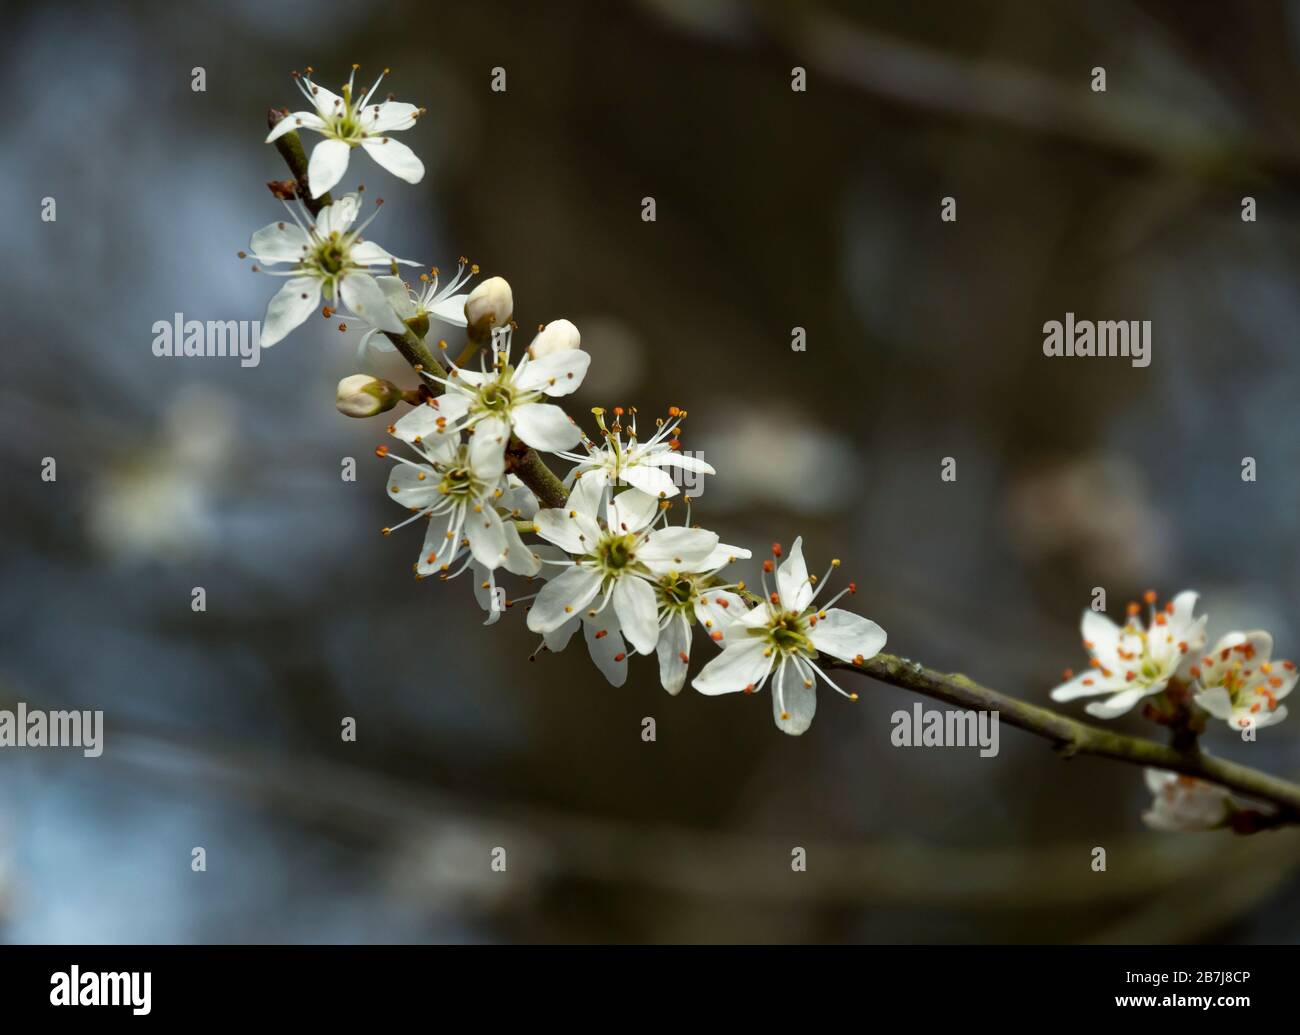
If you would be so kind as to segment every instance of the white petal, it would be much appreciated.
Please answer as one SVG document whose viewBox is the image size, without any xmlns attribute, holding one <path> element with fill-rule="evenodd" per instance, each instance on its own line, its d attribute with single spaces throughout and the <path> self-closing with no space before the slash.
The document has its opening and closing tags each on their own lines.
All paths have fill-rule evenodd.
<svg viewBox="0 0 1300 1035">
<path fill-rule="evenodd" d="M 618 687 L 625 683 L 628 670 L 627 650 L 619 626 L 617 617 L 612 607 L 608 606 L 595 618 L 584 616 L 583 623 L 584 636 L 591 658 L 611 685 Z"/>
<path fill-rule="evenodd" d="M 1088 704 L 1085 709 L 1089 714 L 1099 718 L 1108 719 L 1115 718 L 1124 714 L 1131 710 L 1133 706 L 1150 693 L 1159 691 L 1141 687 L 1137 687 L 1121 691 L 1102 701 L 1093 701 Z"/>
<path fill-rule="evenodd" d="M 715 468 L 701 459 L 696 457 L 685 455 L 675 450 L 667 450 L 654 452 L 638 458 L 639 463 L 652 466 L 668 466 L 705 474 L 716 474 Z"/>
<path fill-rule="evenodd" d="M 886 642 L 886 633 L 876 622 L 836 607 L 827 612 L 824 618 L 819 618 L 808 634 L 817 650 L 844 661 L 852 662 L 859 656 L 867 660 L 882 650 Z"/>
<path fill-rule="evenodd" d="M 374 278 L 384 294 L 389 304 L 397 315 L 404 320 L 414 318 L 417 314 L 416 306 L 406 285 L 400 277 L 391 275 L 382 275 Z"/>
<path fill-rule="evenodd" d="M 348 253 L 349 259 L 357 265 L 390 267 L 394 263 L 415 266 L 423 265 L 422 263 L 397 257 L 372 241 L 359 241 L 350 246 Z"/>
<path fill-rule="evenodd" d="M 548 650 L 557 653 L 563 650 L 579 627 L 580 623 L 579 618 L 575 617 L 564 623 L 556 629 L 543 634 L 543 640 Z"/>
<path fill-rule="evenodd" d="M 805 668 L 801 661 L 794 657 L 788 657 L 779 668 L 773 680 L 772 691 L 774 721 L 777 727 L 787 734 L 800 735 L 809 728 L 815 715 L 816 697 L 814 674 L 811 669 Z"/>
<path fill-rule="evenodd" d="M 728 642 L 728 635 L 737 624 L 740 617 L 748 612 L 743 599 L 733 592 L 724 590 L 711 589 L 701 593 L 696 600 L 694 608 L 697 620 L 701 623 L 707 635 L 720 647 L 725 647 Z"/>
<path fill-rule="evenodd" d="M 530 630 L 544 633 L 557 628 L 566 621 L 575 616 L 588 604 L 600 589 L 602 578 L 599 573 L 574 564 L 552 580 L 542 589 L 528 614 L 527 625 Z"/>
<path fill-rule="evenodd" d="M 394 175 L 411 184 L 418 183 L 423 178 L 425 170 L 422 162 L 408 146 L 390 137 L 366 138 L 360 144 L 375 161 Z"/>
<path fill-rule="evenodd" d="M 262 264 L 271 265 L 283 262 L 299 262 L 310 247 L 310 239 L 304 230 L 293 222 L 279 222 L 267 225 L 255 232 L 250 240 L 249 249 Z"/>
<path fill-rule="evenodd" d="M 691 627 L 683 615 L 674 614 L 660 631 L 656 650 L 658 657 L 661 683 L 665 690 L 674 695 L 678 694 L 684 684 L 689 664 L 689 654 L 691 643 Z"/>
<path fill-rule="evenodd" d="M 776 577 L 777 590 L 782 604 L 786 609 L 801 612 L 805 610 L 814 592 L 803 557 L 801 537 L 797 537 L 786 558 L 777 568 Z"/>
<path fill-rule="evenodd" d="M 667 473 L 660 468 L 634 465 L 620 469 L 620 475 L 622 482 L 654 498 L 667 498 L 677 495 L 679 490 Z"/>
<path fill-rule="evenodd" d="M 551 452 L 573 448 L 581 440 L 581 430 L 574 424 L 560 407 L 550 404 L 533 403 L 514 408 L 511 414 L 515 432 L 522 441 L 535 449 Z"/>
<path fill-rule="evenodd" d="M 328 89 L 308 80 L 308 86 L 310 94 L 320 116 L 327 118 L 332 115 L 341 113 L 344 109 L 343 99 Z"/>
<path fill-rule="evenodd" d="M 340 287 L 343 302 L 351 312 L 383 331 L 398 333 L 404 332 L 405 326 L 393 310 L 382 290 L 370 275 L 353 271 L 343 278 Z"/>
<path fill-rule="evenodd" d="M 613 497 L 606 508 L 608 527 L 617 533 L 635 533 L 649 525 L 659 513 L 658 500 L 636 490 L 627 490 Z"/>
<path fill-rule="evenodd" d="M 346 172 L 351 148 L 348 144 L 331 138 L 320 141 L 313 149 L 308 166 L 308 181 L 313 199 L 329 191 L 340 181 Z"/>
<path fill-rule="evenodd" d="M 415 105 L 405 102 L 387 101 L 382 103 L 367 105 L 361 113 L 359 120 L 364 131 L 368 134 L 381 134 L 386 132 L 403 130 L 415 126 L 418 109 Z"/>
<path fill-rule="evenodd" d="M 490 570 L 497 568 L 505 562 L 506 541 L 501 519 L 494 508 L 487 503 L 483 503 L 478 510 L 471 506 L 465 522 L 465 533 L 470 542 L 470 547 L 474 557 L 479 563 Z"/>
<path fill-rule="evenodd" d="M 657 607 L 654 589 L 648 581 L 632 575 L 625 575 L 616 582 L 612 596 L 612 604 L 618 616 L 620 624 L 627 639 L 639 654 L 648 654 L 654 651 L 658 640 Z"/>
<path fill-rule="evenodd" d="M 261 328 L 260 346 L 264 348 L 272 346 L 284 338 L 287 334 L 307 320 L 320 303 L 320 281 L 313 277 L 297 277 L 288 279 L 270 302 Z"/>
<path fill-rule="evenodd" d="M 535 551 L 526 544 L 521 537 L 512 520 L 504 520 L 503 527 L 506 543 L 506 551 L 504 565 L 508 571 L 516 575 L 529 576 L 536 576 L 542 567 L 540 558 Z"/>
<path fill-rule="evenodd" d="M 469 298 L 468 293 L 461 293 L 438 301 L 426 311 L 431 317 L 445 323 L 460 327 L 464 327 L 468 324 L 464 314 L 465 301 Z"/>
<path fill-rule="evenodd" d="M 648 564 L 660 564 L 680 570 L 694 571 L 709 557 L 718 542 L 717 534 L 706 530 L 672 526 L 653 531 L 636 552 L 637 559 Z"/>
<path fill-rule="evenodd" d="M 329 205 L 322 208 L 317 215 L 315 228 L 319 237 L 326 238 L 335 233 L 342 235 L 347 231 L 355 220 L 360 207 L 360 195 L 355 191 L 335 200 Z"/>
<path fill-rule="evenodd" d="M 509 434 L 509 426 L 499 418 L 491 417 L 480 421 L 473 426 L 473 432 L 469 440 L 469 457 L 471 467 L 476 478 L 485 483 L 494 486 L 502 478 L 505 463 L 504 456 Z"/>
<path fill-rule="evenodd" d="M 768 649 L 766 643 L 757 636 L 731 642 L 694 678 L 692 686 L 705 695 L 716 695 L 742 691 L 749 687 L 756 687 L 765 679 L 772 664 L 772 657 L 766 653 Z"/>
<path fill-rule="evenodd" d="M 1230 720 L 1232 713 L 1231 699 L 1227 690 L 1221 687 L 1217 687 L 1198 694 L 1194 697 L 1195 703 L 1214 717 L 1223 720 Z"/>
<path fill-rule="evenodd" d="M 267 135 L 264 142 L 271 143 L 288 132 L 300 130 L 313 130 L 319 132 L 326 128 L 323 120 L 314 112 L 299 111 L 291 113 L 280 119 Z"/>
<path fill-rule="evenodd" d="M 529 359 L 516 374 L 514 382 L 519 388 L 529 391 L 538 390 L 552 397 L 559 397 L 572 393 L 580 386 L 591 361 L 590 354 L 580 350 L 565 350 L 536 359 Z"/>
<path fill-rule="evenodd" d="M 578 556 L 589 554 L 595 547 L 600 537 L 600 531 L 594 520 L 580 512 L 555 508 L 539 510 L 534 519 L 540 536 L 571 554 Z"/>
<path fill-rule="evenodd" d="M 576 479 L 565 506 L 593 517 L 601 512 L 601 505 L 607 484 L 607 475 L 603 469 L 593 469 L 585 472 Z"/>
<path fill-rule="evenodd" d="M 425 465 L 398 464 L 391 470 L 388 482 L 389 497 L 395 502 L 411 510 L 421 510 L 437 502 L 442 498 L 437 489 L 440 480 L 433 468 Z"/>
</svg>

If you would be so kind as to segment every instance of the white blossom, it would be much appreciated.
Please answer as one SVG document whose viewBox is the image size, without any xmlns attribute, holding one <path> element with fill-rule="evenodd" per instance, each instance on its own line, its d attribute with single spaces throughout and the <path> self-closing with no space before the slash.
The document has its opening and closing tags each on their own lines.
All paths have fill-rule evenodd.
<svg viewBox="0 0 1300 1035">
<path fill-rule="evenodd" d="M 572 486 L 570 505 L 590 515 L 599 514 L 611 487 L 629 486 L 653 499 L 666 499 L 677 495 L 680 491 L 673 478 L 673 470 L 714 475 L 714 468 L 700 458 L 683 455 L 679 450 L 678 431 L 687 411 L 671 406 L 667 420 L 657 419 L 654 435 L 642 442 L 637 435 L 637 416 L 635 408 L 626 413 L 621 406 L 613 409 L 614 423 L 607 426 L 604 409 L 594 409 L 604 441 L 600 446 L 588 439 L 582 440 L 586 453 L 560 452 L 560 456 L 576 463 L 565 482 Z"/>
<path fill-rule="evenodd" d="M 1138 618 L 1140 607 L 1130 603 L 1127 622 L 1120 628 L 1105 615 L 1087 608 L 1083 613 L 1081 625 L 1084 649 L 1090 653 L 1089 669 L 1051 690 L 1053 700 L 1066 701 L 1087 696 L 1106 695 L 1106 700 L 1088 703 L 1087 713 L 1107 720 L 1125 714 L 1143 698 L 1162 692 L 1173 677 L 1186 678 L 1191 664 L 1205 643 L 1205 616 L 1195 617 L 1196 592 L 1185 591 L 1161 608 L 1156 606 L 1155 592 L 1145 594 L 1150 614 L 1145 628 Z"/>
<path fill-rule="evenodd" d="M 1194 700 L 1203 709 L 1235 730 L 1261 728 L 1281 722 L 1287 716 L 1287 708 L 1279 702 L 1294 689 L 1298 675 L 1296 665 L 1292 661 L 1271 659 L 1273 640 L 1270 634 L 1261 630 L 1246 632 L 1231 632 L 1224 636 L 1189 670 L 1195 681 L 1193 685 Z"/>
<path fill-rule="evenodd" d="M 271 347 L 306 320 L 321 303 L 322 292 L 332 307 L 340 300 L 356 316 L 383 330 L 401 333 L 404 327 L 372 273 L 374 266 L 395 269 L 394 263 L 417 265 L 409 260 L 395 258 L 381 247 L 360 237 L 379 210 L 354 229 L 360 203 L 359 193 L 351 193 L 320 209 L 315 221 L 311 223 L 304 209 L 303 218 L 286 204 L 293 221 L 269 224 L 253 234 L 249 249 L 263 265 L 293 264 L 288 271 L 264 270 L 267 274 L 289 278 L 269 303 L 261 331 L 260 346 Z"/>
<path fill-rule="evenodd" d="M 655 652 L 659 639 L 658 608 L 654 586 L 656 574 L 670 569 L 687 572 L 704 571 L 719 543 L 717 534 L 701 529 L 678 527 L 655 527 L 659 511 L 655 501 L 643 496 L 619 496 L 609 502 L 605 524 L 577 510 L 553 508 L 539 511 L 534 521 L 539 535 L 565 551 L 572 559 L 555 562 L 567 568 L 540 592 L 528 616 L 528 628 L 545 635 L 585 612 L 593 618 L 611 603 L 625 637 L 639 654 Z"/>
<path fill-rule="evenodd" d="M 1236 809 L 1231 794 L 1221 786 L 1183 774 L 1149 768 L 1145 772 L 1146 783 L 1153 796 L 1151 808 L 1143 814 L 1143 820 L 1150 828 L 1171 832 L 1194 832 L 1219 828 L 1228 823 Z"/>
<path fill-rule="evenodd" d="M 415 290 L 398 276 L 386 275 L 375 278 L 393 310 L 401 321 L 423 340 L 430 330 L 432 319 L 456 327 L 466 327 L 465 307 L 469 294 L 460 290 L 479 270 L 462 256 L 455 276 L 440 286 L 440 269 L 434 267 L 419 276 L 420 286 Z M 357 358 L 364 363 L 368 351 L 387 352 L 396 348 L 384 335 L 380 327 L 371 325 L 358 343 Z"/>
<path fill-rule="evenodd" d="M 516 367 L 510 360 L 512 331 L 507 327 L 494 332 L 489 356 L 486 352 L 478 372 L 454 365 L 445 379 L 426 371 L 425 377 L 445 387 L 445 393 L 435 401 L 448 433 L 472 428 L 481 421 L 494 418 L 507 424 L 523 443 L 539 450 L 552 452 L 573 447 L 581 437 L 581 431 L 561 407 L 543 400 L 572 394 L 580 385 L 591 358 L 582 350 L 566 350 L 534 360 L 525 353 Z"/>
<path fill-rule="evenodd" d="M 798 735 L 809 729 L 816 709 L 815 676 L 819 676 L 833 689 L 852 700 L 858 697 L 839 688 L 817 663 L 821 654 L 859 665 L 885 647 L 886 633 L 877 623 L 832 605 L 855 588 L 852 583 L 820 608 L 813 604 L 839 562 L 834 561 L 821 581 L 808 574 L 802 551 L 802 539 L 797 538 L 788 556 L 775 571 L 776 590 L 769 590 L 765 576 L 772 570 L 772 561 L 764 562 L 764 599 L 740 617 L 738 627 L 727 631 L 723 651 L 706 665 L 691 684 L 703 694 L 716 695 L 734 692 L 756 693 L 773 676 L 773 709 L 776 725 L 786 733 Z"/>
<path fill-rule="evenodd" d="M 508 433 L 505 423 L 495 419 L 482 421 L 467 441 L 430 435 L 438 417 L 429 405 L 419 405 L 392 426 L 392 433 L 418 451 L 426 462 L 416 462 L 394 455 L 400 464 L 392 470 L 388 483 L 389 496 L 413 511 L 412 518 L 385 530 L 385 535 L 415 520 L 426 519 L 429 525 L 415 570 L 421 576 L 437 573 L 449 578 L 459 574 L 473 561 L 490 571 L 503 566 L 516 574 L 535 575 L 541 562 L 522 541 L 508 511 L 503 519 L 502 511 L 507 505 L 502 442 Z M 467 552 L 459 569 L 451 568 Z"/>
<path fill-rule="evenodd" d="M 388 71 L 383 72 L 362 99 L 355 98 L 354 81 L 358 66 L 354 65 L 348 82 L 342 86 L 340 96 L 314 82 L 308 74 L 293 73 L 295 81 L 314 110 L 293 112 L 282 118 L 272 129 L 265 140 L 269 143 L 289 132 L 304 129 L 319 133 L 325 138 L 314 147 L 308 164 L 308 181 L 312 197 L 317 198 L 334 187 L 345 175 L 352 148 L 361 147 L 381 166 L 408 183 L 418 183 L 424 175 L 424 165 L 409 147 L 388 135 L 412 127 L 424 110 L 411 104 L 392 100 L 370 103 Z"/>
</svg>

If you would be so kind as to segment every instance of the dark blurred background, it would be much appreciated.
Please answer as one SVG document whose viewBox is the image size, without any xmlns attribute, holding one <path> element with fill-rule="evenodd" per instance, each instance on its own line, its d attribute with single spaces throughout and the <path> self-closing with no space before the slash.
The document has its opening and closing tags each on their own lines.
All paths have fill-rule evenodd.
<svg viewBox="0 0 1300 1035">
<path fill-rule="evenodd" d="M 816 724 L 802 739 L 779 734 L 766 698 L 667 696 L 645 658 L 620 690 L 605 685 L 577 643 L 536 660 L 519 612 L 484 630 L 468 585 L 411 579 L 420 533 L 376 534 L 396 517 L 374 449 L 386 420 L 348 421 L 333 410 L 334 382 L 355 370 L 355 338 L 315 319 L 246 370 L 230 359 L 157 359 L 149 351 L 155 319 L 261 319 L 275 283 L 236 259 L 252 231 L 283 213 L 263 184 L 286 173 L 264 136 L 268 106 L 302 106 L 288 72 L 313 64 L 325 86 L 392 66 L 388 90 L 430 110 L 403 138 L 427 163 L 424 182 L 409 188 L 355 153 L 346 179 L 389 201 L 370 235 L 397 254 L 450 268 L 461 252 L 513 284 L 520 325 L 571 317 L 595 361 L 571 412 L 618 403 L 691 410 L 686 444 L 716 464 L 695 518 L 758 553 L 802 533 L 813 571 L 839 555 L 860 589 L 854 603 L 889 630 L 889 649 L 1039 702 L 1080 655 L 1076 622 L 1095 585 L 1107 588 L 1112 614 L 1145 588 L 1201 590 L 1211 633 L 1263 625 L 1284 656 L 1297 654 L 1297 271 L 1300 266 L 1300 3 L 949 3 L 245 3 L 7 4 L 4 377 L 1 384 L 3 697 L 37 706 L 103 708 L 108 740 L 99 760 L 68 751 L 0 751 L 0 937 L 15 941 L 1295 941 L 1300 934 L 1300 838 L 1148 833 L 1141 771 L 1092 759 L 1060 761 L 1043 742 L 1004 727 L 1000 755 L 891 747 L 889 715 L 915 698 L 862 679 L 856 706 L 823 690 Z M 1041 325 L 1070 310 L 1085 318 L 1153 320 L 1154 362 L 1043 358 Z M 1284 776 L 1300 771 L 1295 718 L 1246 745 L 1213 727 L 1210 748 Z M 790 872 L 792 847 L 808 849 L 808 873 Z M 492 847 L 508 849 L 507 873 L 488 870 Z M 942 197 L 957 198 L 958 222 L 939 221 Z M 340 741 L 342 717 L 356 717 L 358 742 Z M 792 67 L 807 69 L 807 93 L 790 91 Z M 792 327 L 807 329 L 807 353 L 790 351 Z M 1090 870 L 1092 847 L 1108 849 L 1107 872 Z M 506 93 L 489 90 L 492 67 L 507 69 Z M 206 588 L 207 613 L 190 610 L 192 586 Z M 958 481 L 939 481 L 945 456 L 958 459 Z M 656 198 L 658 222 L 641 222 L 642 197 Z M 1257 459 L 1258 481 L 1241 482 L 1242 457 Z M 57 458 L 58 482 L 40 480 L 44 456 Z M 191 872 L 192 847 L 207 849 L 207 872 Z M 1258 222 L 1241 221 L 1244 195 L 1257 199 Z M 644 716 L 657 719 L 657 743 L 640 740 Z M 1096 65 L 1108 73 L 1104 95 L 1088 89 Z"/>
</svg>

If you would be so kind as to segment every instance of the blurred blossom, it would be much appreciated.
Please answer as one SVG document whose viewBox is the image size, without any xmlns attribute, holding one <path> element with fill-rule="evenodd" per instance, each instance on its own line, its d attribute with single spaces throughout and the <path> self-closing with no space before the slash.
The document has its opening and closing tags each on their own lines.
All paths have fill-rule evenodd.
<svg viewBox="0 0 1300 1035">
<path fill-rule="evenodd" d="M 231 474 L 233 409 L 226 397 L 204 389 L 185 390 L 169 404 L 157 437 L 143 443 L 117 462 L 108 462 L 94 484 L 88 515 L 88 536 L 97 547 L 115 558 L 132 561 L 147 558 L 177 560 L 208 548 L 214 535 L 213 497 L 223 480 Z"/>
<path fill-rule="evenodd" d="M 755 405 L 748 400 L 718 398 L 685 437 L 683 449 L 700 452 L 717 470 L 726 470 L 726 479 L 711 479 L 706 493 L 711 507 L 738 509 L 751 506 L 776 505 L 814 514 L 824 514 L 844 507 L 868 472 L 862 459 L 848 438 L 819 425 L 809 414 L 783 403 Z M 719 422 L 724 413 L 728 419 L 725 425 Z"/>
<path fill-rule="evenodd" d="M 421 902 L 434 911 L 472 910 L 486 913 L 508 905 L 517 910 L 536 893 L 538 881 L 551 870 L 550 849 L 522 830 L 449 819 L 435 828 L 413 833 L 398 850 L 388 872 L 388 886 L 399 895 Z M 494 870 L 494 859 L 502 860 Z"/>
<path fill-rule="evenodd" d="M 1005 514 L 1013 544 L 1029 563 L 1063 560 L 1095 576 L 1098 581 L 1147 582 L 1162 571 L 1167 558 L 1169 543 L 1165 520 L 1150 501 L 1146 481 L 1141 471 L 1126 457 L 1097 453 L 1054 463 L 1019 475 L 1009 491 Z"/>
</svg>

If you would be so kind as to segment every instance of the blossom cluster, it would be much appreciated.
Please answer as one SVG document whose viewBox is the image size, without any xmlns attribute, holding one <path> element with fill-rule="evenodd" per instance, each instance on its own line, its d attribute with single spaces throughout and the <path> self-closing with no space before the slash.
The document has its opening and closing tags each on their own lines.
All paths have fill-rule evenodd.
<svg viewBox="0 0 1300 1035">
<path fill-rule="evenodd" d="M 403 260 L 362 236 L 377 212 L 360 221 L 361 191 L 329 199 L 357 146 L 398 177 L 414 184 L 424 176 L 420 159 L 388 134 L 413 125 L 421 110 L 392 100 L 371 104 L 378 82 L 359 100 L 353 93 L 353 77 L 334 95 L 307 75 L 295 77 L 313 109 L 283 115 L 267 142 L 300 128 L 321 134 L 305 171 L 311 203 L 285 204 L 290 216 L 254 233 L 249 248 L 262 271 L 287 278 L 268 306 L 261 345 L 273 346 L 319 309 L 326 318 L 345 315 L 365 329 L 360 354 L 413 338 L 421 348 L 438 349 L 441 369 L 419 369 L 425 383 L 414 393 L 362 373 L 340 381 L 337 407 L 348 416 L 373 416 L 407 402 L 412 408 L 387 428 L 404 450 L 377 449 L 396 463 L 387 479 L 387 494 L 410 514 L 384 534 L 413 524 L 424 528 L 414 573 L 449 580 L 469 571 L 476 599 L 491 625 L 516 604 L 527 603 L 527 628 L 542 638 L 538 650 L 561 651 L 581 627 L 591 660 L 612 685 L 625 683 L 630 655 L 656 655 L 661 685 L 674 695 L 686 684 L 696 630 L 715 650 L 691 682 L 701 694 L 754 693 L 770 685 L 775 724 L 786 733 L 801 734 L 813 721 L 818 680 L 851 699 L 827 674 L 826 659 L 860 665 L 883 649 L 887 635 L 875 622 L 835 606 L 854 584 L 822 601 L 838 559 L 821 578 L 807 571 L 801 537 L 762 563 L 761 595 L 723 573 L 752 551 L 720 542 L 719 534 L 692 523 L 677 483 L 685 476 L 715 475 L 713 466 L 679 448 L 685 411 L 673 406 L 643 434 L 635 408 L 592 409 L 596 432 L 586 433 L 562 403 L 580 387 L 592 360 L 574 323 L 560 318 L 540 327 L 526 348 L 517 348 L 513 291 L 501 276 L 462 291 L 479 270 L 462 259 L 456 276 L 442 286 L 435 268 L 410 285 L 399 275 Z M 561 482 L 563 497 L 541 500 L 527 476 L 531 460 L 544 453 L 571 466 Z M 466 328 L 467 350 L 455 361 L 434 331 L 435 323 Z M 522 597 L 507 592 L 506 576 L 541 584 Z"/>
</svg>

